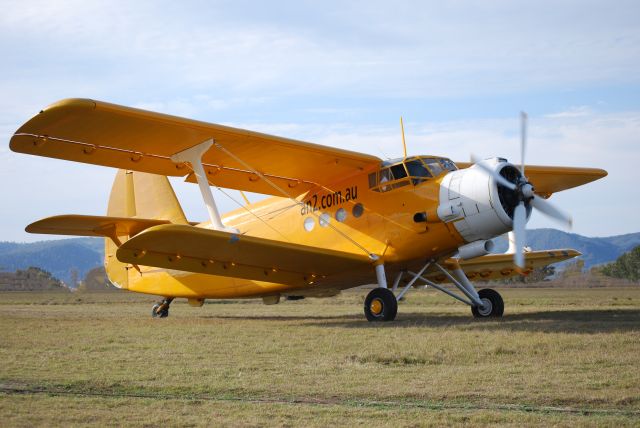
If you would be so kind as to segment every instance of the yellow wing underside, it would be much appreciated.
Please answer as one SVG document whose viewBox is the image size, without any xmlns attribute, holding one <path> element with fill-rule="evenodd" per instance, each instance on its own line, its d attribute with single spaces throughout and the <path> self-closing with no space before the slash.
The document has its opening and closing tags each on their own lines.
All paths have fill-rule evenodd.
<svg viewBox="0 0 640 428">
<path fill-rule="evenodd" d="M 511 277 L 521 274 L 517 271 L 513 261 L 513 254 L 491 254 L 468 260 L 455 261 L 451 259 L 444 262 L 445 266 L 454 268 L 456 261 L 470 280 L 481 281 L 497 280 Z M 525 268 L 521 270 L 524 275 L 531 273 L 533 269 L 542 267 L 576 257 L 582 254 L 574 249 L 555 249 L 553 250 L 545 250 L 525 252 Z M 430 270 L 423 276 L 435 282 L 449 282 L 447 277 L 437 270 Z"/>
<path fill-rule="evenodd" d="M 607 172 L 601 169 L 595 168 L 552 166 L 526 165 L 525 174 L 531 183 L 534 185 L 536 193 L 546 198 L 554 193 L 583 185 L 606 176 Z M 473 164 L 464 162 L 455 162 L 459 168 L 467 168 Z"/>
<path fill-rule="evenodd" d="M 372 261 L 365 256 L 261 238 L 218 231 L 183 225 L 161 225 L 147 229 L 129 240 L 118 249 L 117 257 L 120 261 L 133 264 L 158 267 L 166 269 L 270 282 L 295 286 L 326 284 L 328 278 L 348 272 L 372 271 Z"/>
<path fill-rule="evenodd" d="M 300 195 L 314 185 L 334 181 L 336 177 L 343 178 L 378 165 L 381 159 L 369 155 L 273 136 L 236 128 L 187 119 L 85 99 L 66 99 L 47 107 L 17 130 L 10 143 L 11 150 L 18 152 L 170 176 L 187 176 L 190 181 L 191 170 L 187 165 L 173 163 L 169 158 L 174 154 L 213 138 L 216 144 L 202 159 L 211 184 L 222 187 L 283 196 L 273 185 L 286 190 L 290 196 Z"/>
</svg>

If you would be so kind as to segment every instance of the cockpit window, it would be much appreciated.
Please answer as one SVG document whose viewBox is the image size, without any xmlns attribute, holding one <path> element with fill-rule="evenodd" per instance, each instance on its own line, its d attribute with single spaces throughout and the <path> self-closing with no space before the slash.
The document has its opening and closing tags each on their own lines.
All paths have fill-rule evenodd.
<svg viewBox="0 0 640 428">
<path fill-rule="evenodd" d="M 437 177 L 445 171 L 454 171 L 458 169 L 451 160 L 443 158 L 423 157 L 413 157 L 405 160 L 396 159 L 384 162 L 380 171 L 369 174 L 369 185 L 370 189 L 380 192 L 385 192 L 400 187 L 405 186 L 411 183 L 415 186 L 433 177 Z"/>
<path fill-rule="evenodd" d="M 423 161 L 427 166 L 433 175 L 435 177 L 439 176 L 443 171 L 444 170 L 438 159 L 423 159 Z"/>
<path fill-rule="evenodd" d="M 406 167 L 409 173 L 409 175 L 413 184 L 416 185 L 424 181 L 428 178 L 432 177 L 430 172 L 424 165 L 420 160 L 416 159 L 406 163 Z"/>
<path fill-rule="evenodd" d="M 443 158 L 442 159 L 441 157 L 440 162 L 443 168 L 449 171 L 453 171 L 457 170 L 457 166 L 454 163 L 454 162 L 449 159 Z"/>
<path fill-rule="evenodd" d="M 403 164 L 401 163 L 391 166 L 390 169 L 393 175 L 394 179 L 398 179 L 403 178 L 407 176 L 406 171 Z"/>
</svg>

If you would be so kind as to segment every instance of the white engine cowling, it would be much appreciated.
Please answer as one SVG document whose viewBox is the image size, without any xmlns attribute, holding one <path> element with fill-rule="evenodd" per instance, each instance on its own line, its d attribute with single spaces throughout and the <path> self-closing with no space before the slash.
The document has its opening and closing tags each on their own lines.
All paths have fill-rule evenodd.
<svg viewBox="0 0 640 428">
<path fill-rule="evenodd" d="M 444 177 L 440 187 L 439 206 L 454 206 L 460 209 L 460 219 L 454 220 L 453 225 L 466 242 L 484 241 L 512 230 L 513 220 L 513 211 L 518 202 L 511 191 L 497 184 L 494 179 L 474 165 L 472 167 L 451 172 Z M 496 158 L 481 161 L 508 179 L 510 177 L 519 176 L 519 170 L 503 159 Z M 526 216 L 530 215 L 529 209 Z"/>
</svg>

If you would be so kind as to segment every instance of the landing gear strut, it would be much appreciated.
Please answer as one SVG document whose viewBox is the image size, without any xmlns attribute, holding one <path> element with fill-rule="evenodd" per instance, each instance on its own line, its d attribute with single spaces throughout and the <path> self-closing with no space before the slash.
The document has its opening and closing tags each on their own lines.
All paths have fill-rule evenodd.
<svg viewBox="0 0 640 428">
<path fill-rule="evenodd" d="M 373 289 L 367 296 L 365 300 L 364 311 L 368 321 L 390 321 L 396 318 L 398 303 L 417 281 L 421 281 L 425 286 L 429 286 L 442 292 L 470 306 L 473 316 L 477 318 L 502 317 L 504 312 L 504 302 L 499 293 L 491 289 L 484 289 L 477 291 L 458 264 L 457 260 L 448 263 L 447 269 L 434 260 L 429 260 L 417 273 L 407 270 L 399 272 L 394 282 L 392 289 L 387 288 L 383 264 L 376 265 L 376 271 L 378 282 L 378 288 Z M 424 273 L 430 265 L 435 266 L 463 295 L 457 293 L 424 277 Z M 399 287 L 403 274 L 409 274 L 412 278 L 397 295 L 393 294 Z"/>
<path fill-rule="evenodd" d="M 169 307 L 173 299 L 172 297 L 170 298 L 166 298 L 159 302 L 153 305 L 151 314 L 153 318 L 164 318 L 168 317 L 169 313 Z"/>
</svg>

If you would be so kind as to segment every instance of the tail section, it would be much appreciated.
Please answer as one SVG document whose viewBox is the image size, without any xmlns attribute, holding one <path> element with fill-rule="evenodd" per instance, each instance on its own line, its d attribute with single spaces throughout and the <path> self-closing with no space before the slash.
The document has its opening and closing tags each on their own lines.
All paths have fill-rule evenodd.
<svg viewBox="0 0 640 428">
<path fill-rule="evenodd" d="M 60 215 L 39 220 L 27 226 L 26 231 L 30 233 L 82 236 L 105 237 L 105 267 L 108 277 L 115 286 L 128 289 L 130 276 L 139 271 L 138 267 L 118 261 L 116 255 L 117 248 L 132 237 L 148 228 L 162 224 L 189 224 L 168 180 L 165 176 L 119 170 L 114 181 L 109 201 L 107 216 L 69 215 Z"/>
<path fill-rule="evenodd" d="M 110 195 L 107 213 L 107 217 L 131 218 L 161 220 L 176 224 L 188 224 L 187 220 L 167 177 L 147 173 L 119 170 L 114 181 Z M 114 285 L 124 289 L 128 288 L 130 274 L 136 273 L 129 264 L 120 262 L 116 257 L 116 252 L 120 244 L 125 242 L 133 235 L 125 232 L 127 234 L 118 236 L 118 244 L 111 239 L 105 239 L 105 267 L 108 277 Z"/>
<path fill-rule="evenodd" d="M 177 224 L 188 224 L 185 215 L 167 178 L 163 176 L 139 172 L 119 170 L 113 184 L 108 205 L 107 216 L 116 217 L 130 217 L 167 220 Z"/>
</svg>

